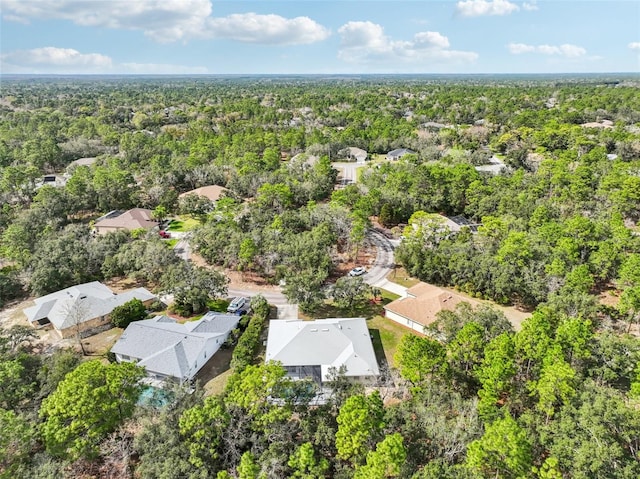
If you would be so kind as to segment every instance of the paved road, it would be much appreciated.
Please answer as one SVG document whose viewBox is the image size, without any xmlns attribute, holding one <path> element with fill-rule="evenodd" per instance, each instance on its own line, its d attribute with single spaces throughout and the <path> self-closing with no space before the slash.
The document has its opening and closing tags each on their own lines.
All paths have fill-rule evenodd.
<svg viewBox="0 0 640 479">
<path fill-rule="evenodd" d="M 187 236 L 178 241 L 174 247 L 175 254 L 187 262 L 190 258 L 190 254 L 191 250 Z"/>
<path fill-rule="evenodd" d="M 394 253 L 393 252 L 398 243 L 397 241 L 388 239 L 385 235 L 375 230 L 369 230 L 367 234 L 367 240 L 377 247 L 377 254 L 374 264 L 365 275 L 364 279 L 367 284 L 390 291 L 401 296 L 406 296 L 406 288 L 387 280 L 386 277 L 392 272 L 395 265 Z"/>
<path fill-rule="evenodd" d="M 367 241 L 376 247 L 377 253 L 375 261 L 363 278 L 367 284 L 381 288 L 402 296 L 406 295 L 406 288 L 388 281 L 385 277 L 393 271 L 395 264 L 393 251 L 397 244 L 376 230 L 369 230 L 367 234 Z M 240 296 L 251 297 L 261 293 L 267 301 L 277 307 L 279 319 L 298 319 L 298 305 L 289 303 L 280 288 L 266 291 L 258 287 L 254 288 L 230 288 L 227 293 L 231 297 Z M 175 246 L 176 253 L 185 260 L 189 260 L 190 252 L 188 238 L 183 238 Z"/>
<path fill-rule="evenodd" d="M 335 162 L 331 164 L 334 168 L 338 169 L 340 173 L 339 177 L 342 181 L 341 183 L 344 185 L 357 182 L 357 176 L 356 169 L 366 166 L 366 163 L 350 162 Z"/>
</svg>

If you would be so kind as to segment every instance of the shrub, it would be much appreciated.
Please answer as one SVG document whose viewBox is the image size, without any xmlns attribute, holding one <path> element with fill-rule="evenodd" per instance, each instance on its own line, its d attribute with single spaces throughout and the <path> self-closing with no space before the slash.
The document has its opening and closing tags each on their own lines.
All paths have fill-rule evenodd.
<svg viewBox="0 0 640 479">
<path fill-rule="evenodd" d="M 116 327 L 126 328 L 131 322 L 140 320 L 145 318 L 147 314 L 145 306 L 141 300 L 135 298 L 120 306 L 114 308 L 110 316 L 111 323 Z"/>
</svg>

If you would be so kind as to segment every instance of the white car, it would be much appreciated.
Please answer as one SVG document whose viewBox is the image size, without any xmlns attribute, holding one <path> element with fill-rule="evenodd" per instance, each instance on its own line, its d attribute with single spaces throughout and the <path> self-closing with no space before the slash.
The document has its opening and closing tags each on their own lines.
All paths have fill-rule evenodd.
<svg viewBox="0 0 640 479">
<path fill-rule="evenodd" d="M 358 266 L 360 267 L 356 267 L 349 271 L 348 276 L 353 277 L 360 276 L 366 273 L 366 269 L 364 267 Z"/>
<path fill-rule="evenodd" d="M 247 312 L 249 305 L 249 299 L 242 297 L 237 297 L 232 300 L 227 309 L 227 312 L 233 314 L 243 314 Z"/>
</svg>

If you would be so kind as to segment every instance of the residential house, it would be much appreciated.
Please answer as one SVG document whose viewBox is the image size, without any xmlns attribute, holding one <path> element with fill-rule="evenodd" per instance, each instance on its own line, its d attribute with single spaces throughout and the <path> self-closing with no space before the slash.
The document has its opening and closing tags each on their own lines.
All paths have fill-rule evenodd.
<svg viewBox="0 0 640 479">
<path fill-rule="evenodd" d="M 420 333 L 425 333 L 424 328 L 435 321 L 440 311 L 453 311 L 460 302 L 467 302 L 475 306 L 480 303 L 474 300 L 469 299 L 449 290 L 425 283 L 421 282 L 416 285 L 408 289 L 405 297 L 400 298 L 384 306 L 385 312 L 385 316 L 389 319 Z"/>
<path fill-rule="evenodd" d="M 93 165 L 97 161 L 97 157 L 86 157 L 84 158 L 80 158 L 71 162 L 67 167 L 67 170 L 71 170 L 75 167 L 81 166 L 85 166 L 89 167 Z"/>
<path fill-rule="evenodd" d="M 494 156 L 488 159 L 489 164 L 479 165 L 474 167 L 476 171 L 481 172 L 488 173 L 492 175 L 497 175 L 508 172 L 508 167 L 498 158 Z"/>
<path fill-rule="evenodd" d="M 477 233 L 478 228 L 482 224 L 474 222 L 462 215 L 457 215 L 459 216 L 446 217 L 446 224 L 452 232 L 457 232 L 461 231 L 463 227 L 468 227 L 472 233 Z"/>
<path fill-rule="evenodd" d="M 387 153 L 386 158 L 387 160 L 394 161 L 398 160 L 404 156 L 408 154 L 415 154 L 416 152 L 412 150 L 405 148 L 398 148 L 400 149 L 395 149 Z"/>
<path fill-rule="evenodd" d="M 54 293 L 35 299 L 35 305 L 24 310 L 25 314 L 32 325 L 37 328 L 52 328 L 63 338 L 69 338 L 78 333 L 83 337 L 89 336 L 111 327 L 109 316 L 113 309 L 135 298 L 141 300 L 146 306 L 158 298 L 143 287 L 118 294 L 114 292 L 105 285 L 97 281 L 70 287 Z"/>
<path fill-rule="evenodd" d="M 368 384 L 375 381 L 380 373 L 367 324 L 364 318 L 332 318 L 312 321 L 294 320 L 270 320 L 266 350 L 266 362 L 273 361 L 280 362 L 287 371 L 289 377 L 293 379 L 311 378 L 320 386 L 331 379 L 331 369 L 339 370 L 344 366 L 344 375 L 352 381 Z"/>
<path fill-rule="evenodd" d="M 227 189 L 221 186 L 217 185 L 208 185 L 210 186 L 205 186 L 180 194 L 178 198 L 183 198 L 189 195 L 196 195 L 204 197 L 208 199 L 213 203 L 219 200 L 226 193 Z"/>
<path fill-rule="evenodd" d="M 94 222 L 94 229 L 97 234 L 105 234 L 109 232 L 120 230 L 126 230 L 145 229 L 149 230 L 159 226 L 159 222 L 152 218 L 152 211 L 147 209 L 139 208 L 135 208 L 124 212 L 117 210 L 111 211 Z"/>
<path fill-rule="evenodd" d="M 42 177 L 42 179 L 35 184 L 35 188 L 38 189 L 44 186 L 51 186 L 57 188 L 63 187 L 66 185 L 67 179 L 64 175 L 56 174 L 49 174 L 51 175 L 46 175 Z"/>
<path fill-rule="evenodd" d="M 367 159 L 368 155 L 366 151 L 360 148 L 354 147 L 347 147 L 345 152 L 348 159 L 354 160 L 358 163 L 365 163 Z"/>
<path fill-rule="evenodd" d="M 120 338 L 111 349 L 118 362 L 132 362 L 145 367 L 147 376 L 159 380 L 173 379 L 182 383 L 191 381 L 215 354 L 226 341 L 231 331 L 236 328 L 242 316 L 209 312 L 199 320 L 180 323 L 167 316 L 158 316 L 151 319 L 133 322 L 125 330 Z"/>
</svg>

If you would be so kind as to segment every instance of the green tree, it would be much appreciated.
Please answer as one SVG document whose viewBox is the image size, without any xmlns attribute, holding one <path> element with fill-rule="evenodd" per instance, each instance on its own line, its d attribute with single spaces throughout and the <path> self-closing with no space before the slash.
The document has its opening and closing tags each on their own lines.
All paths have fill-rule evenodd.
<svg viewBox="0 0 640 479">
<path fill-rule="evenodd" d="M 545 413 L 547 417 L 551 417 L 558 406 L 569 401 L 575 394 L 575 379 L 576 373 L 564 359 L 559 348 L 552 348 L 544 359 L 539 381 L 531 385 L 531 388 L 538 397 L 537 409 Z"/>
<path fill-rule="evenodd" d="M 198 405 L 184 411 L 179 420 L 179 429 L 190 454 L 190 462 L 197 467 L 203 467 L 205 463 L 214 463 L 218 457 L 223 435 L 230 419 L 223 402 L 219 397 L 207 397 L 202 405 Z"/>
<path fill-rule="evenodd" d="M 117 363 L 105 365 L 96 359 L 82 364 L 66 376 L 53 393 L 43 401 L 39 413 L 43 420 L 41 431 L 46 448 L 51 454 L 73 458 L 94 456 L 101 440 L 133 413 L 141 388 L 139 381 L 144 375 L 143 369 L 131 363 Z"/>
<path fill-rule="evenodd" d="M 305 442 L 299 446 L 289 458 L 288 465 L 292 468 L 293 472 L 292 477 L 303 479 L 319 479 L 327 476 L 329 468 L 329 461 L 324 458 L 317 459 L 313 445 L 309 442 Z"/>
<path fill-rule="evenodd" d="M 112 325 L 119 328 L 125 328 L 132 322 L 141 320 L 145 318 L 147 314 L 145 306 L 141 300 L 135 298 L 117 307 L 110 313 L 110 320 Z"/>
<path fill-rule="evenodd" d="M 487 478 L 512 479 L 528 478 L 530 474 L 532 465 L 532 449 L 525 432 L 508 413 L 504 418 L 495 421 L 487 426 L 484 435 L 479 439 L 468 445 L 466 465 L 477 477 Z"/>
<path fill-rule="evenodd" d="M 512 338 L 509 334 L 503 333 L 495 338 L 486 346 L 483 360 L 476 370 L 476 375 L 482 385 L 478 394 L 480 398 L 478 409 L 480 415 L 485 418 L 495 417 L 499 403 L 503 404 L 508 398 L 512 390 L 512 381 L 516 371 L 516 367 L 514 355 L 514 346 Z"/>
<path fill-rule="evenodd" d="M 297 272 L 290 272 L 286 274 L 285 279 L 286 284 L 283 289 L 283 293 L 291 303 L 298 303 L 303 312 L 311 312 L 321 305 L 326 296 L 323 287 L 326 276 L 320 272 L 312 270 L 306 270 Z"/>
<path fill-rule="evenodd" d="M 161 277 L 161 284 L 166 291 L 174 295 L 174 305 L 175 311 L 183 315 L 188 316 L 206 311 L 208 301 L 217 297 L 224 296 L 227 290 L 227 278 L 217 271 L 193 265 L 189 263 L 180 262 L 169 267 Z"/>
<path fill-rule="evenodd" d="M 260 465 L 256 463 L 254 456 L 252 455 L 250 451 L 246 451 L 242 456 L 239 464 L 237 468 L 238 479 L 262 479 L 266 477 L 262 474 L 260 474 Z"/>
<path fill-rule="evenodd" d="M 354 479 L 384 479 L 392 477 L 396 477 L 400 475 L 401 468 L 405 461 L 407 453 L 403 443 L 403 437 L 398 433 L 393 433 L 385 437 L 383 441 L 377 444 L 375 451 L 370 451 L 367 455 L 366 464 L 356 469 Z"/>
<path fill-rule="evenodd" d="M 405 334 L 402 338 L 394 359 L 400 370 L 401 376 L 417 387 L 429 379 L 444 379 L 448 377 L 448 369 L 446 359 L 446 350 L 439 342 L 428 338 L 424 338 L 409 334 Z"/>
<path fill-rule="evenodd" d="M 362 277 L 341 277 L 336 282 L 332 290 L 332 296 L 336 305 L 341 308 L 346 309 L 351 312 L 352 312 L 358 307 L 367 302 L 371 289 L 369 285 L 365 283 Z"/>
<path fill-rule="evenodd" d="M 349 397 L 342 406 L 337 417 L 338 429 L 336 433 L 335 443 L 339 458 L 349 460 L 356 464 L 361 463 L 370 447 L 377 442 L 384 425 L 383 419 L 384 411 L 382 401 L 377 391 L 368 396 L 359 394 Z"/>
<path fill-rule="evenodd" d="M 80 362 L 80 356 L 72 349 L 69 348 L 65 349 L 57 349 L 50 355 L 44 358 L 41 366 L 38 371 L 37 379 L 40 386 L 40 397 L 45 398 L 54 392 L 60 382 L 64 379 L 66 375 L 74 370 Z"/>
<path fill-rule="evenodd" d="M 7 410 L 17 408 L 20 404 L 31 396 L 35 392 L 37 384 L 29 377 L 29 373 L 24 364 L 26 357 L 17 357 L 12 359 L 0 360 L 0 407 Z"/>
<path fill-rule="evenodd" d="M 12 411 L 0 408 L 0 430 L 3 432 L 0 435 L 0 478 L 5 479 L 9 479 L 17 476 L 16 471 L 20 464 L 26 462 L 30 456 L 35 445 L 36 432 L 33 428 L 32 424 L 23 417 L 16 414 Z"/>
</svg>

